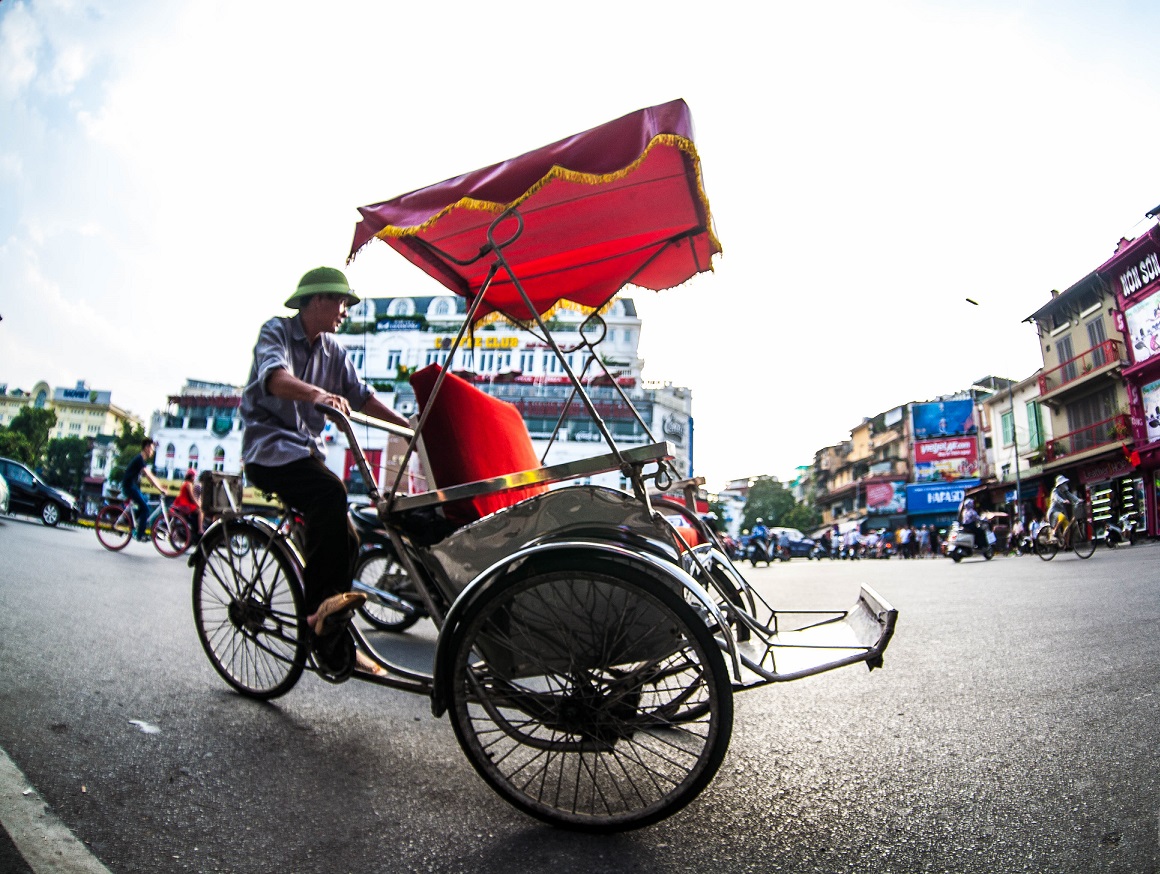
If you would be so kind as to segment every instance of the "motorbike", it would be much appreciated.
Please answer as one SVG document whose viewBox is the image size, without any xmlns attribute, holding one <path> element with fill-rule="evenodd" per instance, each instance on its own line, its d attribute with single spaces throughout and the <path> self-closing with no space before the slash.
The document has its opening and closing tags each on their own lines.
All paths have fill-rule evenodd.
<svg viewBox="0 0 1160 874">
<path fill-rule="evenodd" d="M 965 557 L 969 557 L 975 554 L 980 554 L 988 561 L 994 557 L 994 546 L 996 538 L 986 520 L 981 519 L 977 522 L 977 527 L 982 543 L 976 543 L 975 535 L 963 529 L 957 522 L 953 524 L 948 536 L 946 553 L 954 562 L 958 563 Z"/>
<path fill-rule="evenodd" d="M 1029 531 L 1024 531 L 1023 533 L 1014 538 L 1010 548 L 1010 552 L 1020 556 L 1034 554 L 1034 545 L 1032 537 Z"/>
<path fill-rule="evenodd" d="M 1109 548 L 1113 548 L 1122 543 L 1132 545 L 1135 539 L 1138 522 L 1132 514 L 1124 514 L 1119 517 L 1118 523 L 1110 520 L 1104 529 L 1103 538 L 1105 545 Z"/>
<path fill-rule="evenodd" d="M 777 544 L 768 538 L 755 535 L 750 538 L 747 549 L 747 556 L 755 568 L 760 562 L 764 562 L 767 566 L 777 558 Z"/>
</svg>

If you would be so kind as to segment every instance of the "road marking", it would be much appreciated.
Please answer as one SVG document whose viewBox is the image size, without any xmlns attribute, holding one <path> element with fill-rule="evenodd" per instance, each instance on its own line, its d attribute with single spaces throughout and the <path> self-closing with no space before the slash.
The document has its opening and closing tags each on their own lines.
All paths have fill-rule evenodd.
<svg viewBox="0 0 1160 874">
<path fill-rule="evenodd" d="M 112 874 L 88 850 L 57 817 L 2 748 L 0 748 L 0 822 L 34 874 Z"/>
</svg>

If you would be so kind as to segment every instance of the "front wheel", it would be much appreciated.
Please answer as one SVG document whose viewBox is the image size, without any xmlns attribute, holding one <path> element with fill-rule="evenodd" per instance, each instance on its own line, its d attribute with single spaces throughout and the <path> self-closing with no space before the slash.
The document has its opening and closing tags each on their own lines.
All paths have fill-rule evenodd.
<svg viewBox="0 0 1160 874">
<path fill-rule="evenodd" d="M 962 561 L 963 555 L 960 549 L 956 548 L 952 550 L 950 555 L 952 559 L 956 564 Z"/>
<path fill-rule="evenodd" d="M 994 555 L 994 549 L 989 546 L 985 548 L 983 553 L 985 560 L 989 561 L 993 559 Z"/>
<path fill-rule="evenodd" d="M 1094 554 L 1096 543 L 1092 533 L 1090 525 L 1085 523 L 1073 523 L 1071 530 L 1071 546 L 1073 551 L 1079 558 L 1084 559 L 1090 558 Z"/>
<path fill-rule="evenodd" d="M 165 516 L 158 517 L 153 527 L 152 534 L 152 540 L 155 547 L 161 554 L 167 557 L 177 557 L 187 549 L 191 541 L 191 534 L 187 523 L 179 515 L 173 514 L 166 520 Z"/>
<path fill-rule="evenodd" d="M 732 727 L 732 692 L 724 659 L 704 619 L 671 588 L 629 565 L 587 556 L 575 556 L 516 572 L 479 598 L 453 644 L 451 716 L 457 739 L 480 776 L 509 803 L 538 819 L 572 829 L 602 833 L 641 827 L 663 819 L 686 805 L 710 782 L 724 758 Z"/>
<path fill-rule="evenodd" d="M 244 520 L 233 520 L 211 529 L 200 543 L 193 578 L 193 611 L 198 637 L 213 666 L 226 682 L 243 695 L 259 699 L 272 699 L 288 692 L 302 675 L 308 655 L 304 602 L 298 567 L 278 545 L 276 535 Z M 244 540 L 246 548 L 240 556 L 236 547 Z"/>
<path fill-rule="evenodd" d="M 132 519 L 127 509 L 113 505 L 108 505 L 99 510 L 94 527 L 99 542 L 106 548 L 113 551 L 118 551 L 124 549 L 130 541 L 133 532 Z"/>
<path fill-rule="evenodd" d="M 1049 561 L 1054 558 L 1058 550 L 1059 546 L 1057 541 L 1051 538 L 1051 532 L 1049 528 L 1045 527 L 1040 529 L 1036 536 L 1034 543 L 1036 553 L 1043 561 Z"/>
</svg>

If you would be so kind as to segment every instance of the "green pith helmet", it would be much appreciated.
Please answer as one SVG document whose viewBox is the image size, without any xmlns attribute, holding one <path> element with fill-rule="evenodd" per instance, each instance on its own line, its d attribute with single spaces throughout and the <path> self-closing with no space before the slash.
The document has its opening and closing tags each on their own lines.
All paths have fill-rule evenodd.
<svg viewBox="0 0 1160 874">
<path fill-rule="evenodd" d="M 310 270 L 302 276 L 295 291 L 285 303 L 286 308 L 299 309 L 306 298 L 320 294 L 342 294 L 346 296 L 346 302 L 349 307 L 360 302 L 360 298 L 351 291 L 348 281 L 343 272 L 334 268 L 321 267 Z"/>
</svg>

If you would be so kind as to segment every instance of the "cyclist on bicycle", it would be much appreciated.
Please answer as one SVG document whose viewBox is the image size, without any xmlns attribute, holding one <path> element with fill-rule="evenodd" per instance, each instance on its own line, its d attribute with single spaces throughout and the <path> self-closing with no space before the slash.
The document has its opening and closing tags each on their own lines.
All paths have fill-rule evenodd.
<svg viewBox="0 0 1160 874">
<path fill-rule="evenodd" d="M 196 475 L 196 470 L 188 469 L 178 495 L 171 507 L 172 511 L 180 514 L 187 522 L 192 533 L 194 544 L 198 541 L 204 528 L 203 523 L 204 519 L 196 493 L 194 482 Z"/>
<path fill-rule="evenodd" d="M 1081 500 L 1080 496 L 1070 491 L 1068 487 L 1068 478 L 1062 474 L 1057 477 L 1051 496 L 1047 517 L 1051 527 L 1053 537 L 1057 538 L 1071 519 L 1071 508 Z"/>
<path fill-rule="evenodd" d="M 140 453 L 136 455 L 124 472 L 121 482 L 122 493 L 133 501 L 138 509 L 136 539 L 140 541 L 147 541 L 146 530 L 149 514 L 148 503 L 139 486 L 139 480 L 142 475 L 146 476 L 163 497 L 167 493 L 166 489 L 148 466 L 156 451 L 155 443 L 150 437 L 142 440 Z"/>
<path fill-rule="evenodd" d="M 332 629 L 327 617 L 342 619 L 365 600 L 365 596 L 350 591 L 358 541 L 347 519 L 347 492 L 341 479 L 326 466 L 322 435 L 327 419 L 314 406 L 321 402 L 349 414 L 351 408 L 405 427 L 408 422 L 376 398 L 372 389 L 360 380 L 344 348 L 332 336 L 346 317 L 347 308 L 361 300 L 351 290 L 345 275 L 338 269 L 319 267 L 304 274 L 285 306 L 298 311 L 293 317 L 274 317 L 262 326 L 254 351 L 252 367 L 242 398 L 243 462 L 247 479 L 261 489 L 276 494 L 302 514 L 305 529 L 304 572 L 305 606 L 311 631 L 322 638 Z"/>
</svg>

